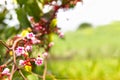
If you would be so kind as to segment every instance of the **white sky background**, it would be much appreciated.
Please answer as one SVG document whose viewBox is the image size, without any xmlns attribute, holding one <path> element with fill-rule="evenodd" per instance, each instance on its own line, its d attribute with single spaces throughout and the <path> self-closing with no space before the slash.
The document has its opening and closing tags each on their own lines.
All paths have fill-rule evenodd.
<svg viewBox="0 0 120 80">
<path fill-rule="evenodd" d="M 88 22 L 94 25 L 94 26 L 108 24 L 113 21 L 115 21 L 120 20 L 120 0 L 83 0 L 83 6 L 81 3 L 77 3 L 79 4 L 74 8 L 76 9 L 72 9 L 68 11 L 63 12 L 63 10 L 59 10 L 58 17 L 57 15 L 58 19 L 58 27 L 61 27 L 62 31 L 73 30 L 75 30 L 78 26 L 79 24 L 84 22 Z M 7 22 L 11 24 L 9 25 L 12 25 L 16 23 L 18 23 L 18 21 L 8 21 Z M 1 3 L 5 4 L 4 3 L 3 1 L 5 0 L 0 0 L 0 4 Z M 12 6 L 8 5 L 8 8 L 12 8 Z M 14 11 L 11 11 L 11 13 L 14 13 Z M 13 17 L 16 18 L 16 16 Z M 12 0 L 7 0 L 10 1 Z"/>
<path fill-rule="evenodd" d="M 80 4 L 80 3 L 76 6 L 74 10 L 70 10 L 65 12 L 60 11 L 58 14 L 58 26 L 61 27 L 62 31 L 73 30 L 75 30 L 79 24 L 84 22 L 88 22 L 94 25 L 94 26 L 108 24 L 113 21 L 120 20 L 120 0 L 83 0 L 83 5 Z"/>
</svg>

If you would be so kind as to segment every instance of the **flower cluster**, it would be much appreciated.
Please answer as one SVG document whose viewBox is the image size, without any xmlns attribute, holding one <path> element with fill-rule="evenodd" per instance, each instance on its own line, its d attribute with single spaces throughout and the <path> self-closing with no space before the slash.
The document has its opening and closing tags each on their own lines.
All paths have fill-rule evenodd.
<svg viewBox="0 0 120 80">
<path fill-rule="evenodd" d="M 40 39 L 39 41 L 35 36 L 35 33 L 34 35 L 31 31 L 29 34 L 28 32 L 23 40 L 24 41 L 23 46 L 17 46 L 16 51 L 15 49 L 16 56 L 22 56 L 22 54 L 25 58 L 26 56 L 29 57 L 29 53 L 28 55 L 29 51 L 32 51 L 32 45 L 39 43 L 40 43 Z M 41 57 L 39 57 L 35 59 L 31 58 L 29 58 L 25 60 L 21 60 L 23 59 L 19 60 L 19 65 L 25 66 L 26 65 L 30 65 L 30 63 L 34 61 L 36 65 L 42 65 L 43 63 L 43 58 Z M 46 55 L 46 53 L 44 57 L 48 56 Z"/>
<path fill-rule="evenodd" d="M 46 64 L 43 62 L 47 60 L 44 60 L 48 58 L 48 53 L 51 47 L 54 46 L 53 38 L 53 34 L 55 34 L 62 38 L 64 37 L 64 33 L 59 30 L 61 29 L 57 27 L 57 20 L 56 16 L 57 12 L 60 8 L 67 9 L 76 5 L 78 1 L 82 1 L 80 0 L 43 0 L 42 6 L 48 5 L 52 6 L 52 9 L 46 14 L 43 13 L 43 14 L 37 22 L 34 18 L 36 16 L 31 16 L 30 19 L 31 28 L 27 29 L 24 29 L 21 33 L 16 36 L 14 36 L 11 40 L 9 45 L 6 45 L 8 49 L 9 50 L 5 52 L 8 52 L 10 54 L 9 57 L 13 56 L 11 57 L 14 57 L 9 59 L 13 59 L 7 62 L 7 64 L 3 64 L 6 65 L 10 65 L 6 67 L 6 66 L 4 66 L 4 68 L 2 64 L 2 67 L 0 65 L 0 76 L 5 76 L 3 75 L 12 76 L 10 77 L 11 79 L 9 80 L 12 80 L 12 77 L 15 71 L 20 69 L 23 68 L 27 71 L 32 71 L 32 64 L 34 64 L 38 66 L 42 66 L 43 63 Z M 35 46 L 36 49 L 36 46 L 34 45 L 37 45 L 37 48 L 43 48 L 44 50 L 41 55 L 38 55 L 37 58 L 35 56 L 31 56 L 32 52 Z M 10 69 L 8 68 L 7 67 L 11 66 L 11 62 L 12 64 L 12 69 L 10 74 Z M 43 72 L 46 73 L 46 72 L 47 71 Z M 45 74 L 42 75 L 45 76 Z M 29 14 L 28 16 L 30 16 Z M 44 78 L 43 80 L 45 80 Z M 8 54 L 7 55 L 8 57 Z M 20 63 L 17 63 L 18 62 Z M 23 77 L 23 74 L 22 75 Z"/>
</svg>

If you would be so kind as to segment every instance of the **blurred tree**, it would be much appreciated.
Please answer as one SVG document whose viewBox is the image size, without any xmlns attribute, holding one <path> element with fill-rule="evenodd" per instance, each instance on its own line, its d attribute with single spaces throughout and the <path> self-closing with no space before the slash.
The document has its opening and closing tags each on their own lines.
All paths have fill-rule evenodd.
<svg viewBox="0 0 120 80">
<path fill-rule="evenodd" d="M 13 35 L 14 35 L 19 32 L 19 29 L 16 29 L 15 26 L 11 26 L 8 24 L 7 24 L 5 20 L 11 20 L 12 19 L 14 15 L 10 15 L 9 14 L 10 10 L 7 9 L 5 5 L 1 4 L 0 5 L 0 40 L 6 40 Z M 9 15 L 9 19 L 7 16 Z M 5 35 L 5 33 L 6 33 L 6 34 Z"/>
<path fill-rule="evenodd" d="M 80 24 L 77 30 L 82 29 L 88 28 L 92 28 L 93 27 L 92 24 L 88 23 L 83 23 L 81 24 Z"/>
</svg>

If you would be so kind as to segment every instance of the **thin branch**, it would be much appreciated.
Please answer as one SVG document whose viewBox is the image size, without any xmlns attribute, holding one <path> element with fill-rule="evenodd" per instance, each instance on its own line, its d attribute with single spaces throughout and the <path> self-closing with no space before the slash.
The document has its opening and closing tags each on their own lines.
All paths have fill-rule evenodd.
<svg viewBox="0 0 120 80">
<path fill-rule="evenodd" d="M 15 69 L 15 63 L 12 67 L 11 73 L 10 76 L 10 80 L 12 80 L 13 75 L 16 70 Z"/>
<path fill-rule="evenodd" d="M 13 53 L 13 59 L 14 65 L 13 63 L 12 70 L 10 76 L 10 80 L 12 80 L 13 75 L 16 70 L 16 57 L 15 52 L 15 48 L 18 42 L 24 38 L 17 38 L 19 39 L 15 40 L 15 42 L 14 42 L 12 47 Z"/>
<path fill-rule="evenodd" d="M 15 52 L 15 48 L 18 42 L 22 40 L 24 38 L 18 38 L 18 39 L 14 41 L 16 42 L 14 42 L 12 47 L 13 53 L 14 64 L 16 65 L 16 57 Z"/>
<path fill-rule="evenodd" d="M 11 57 L 7 62 L 0 66 L 4 66 L 5 67 L 9 64 L 13 62 L 13 58 Z"/>
<path fill-rule="evenodd" d="M 46 74 L 48 75 L 55 80 L 56 80 L 56 77 L 52 74 Z"/>
<path fill-rule="evenodd" d="M 47 59 L 45 59 L 44 62 L 44 71 L 43 76 L 43 80 L 46 80 L 46 76 L 47 70 Z"/>
<path fill-rule="evenodd" d="M 44 77 L 36 73 L 32 72 L 27 72 L 33 74 L 34 75 L 40 77 L 38 78 L 42 78 Z M 21 67 L 17 69 L 20 69 L 25 70 L 21 68 L 23 68 L 24 67 Z"/>
<path fill-rule="evenodd" d="M 29 72 L 32 73 L 34 75 L 39 76 L 37 77 L 42 78 L 44 77 L 40 75 L 33 72 Z"/>
<path fill-rule="evenodd" d="M 38 37 L 42 35 L 42 34 L 43 33 L 39 33 L 34 36 Z"/>
<path fill-rule="evenodd" d="M 23 74 L 21 70 L 19 70 L 20 75 L 21 75 L 24 80 L 28 80 Z"/>
<path fill-rule="evenodd" d="M 1 40 L 0 39 L 0 43 L 5 46 L 8 50 L 10 50 L 9 46 Z"/>
</svg>

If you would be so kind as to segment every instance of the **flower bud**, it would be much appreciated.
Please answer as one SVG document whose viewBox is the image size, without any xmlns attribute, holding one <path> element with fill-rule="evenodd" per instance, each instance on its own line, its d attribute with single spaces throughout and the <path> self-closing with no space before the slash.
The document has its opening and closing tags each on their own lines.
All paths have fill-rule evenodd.
<svg viewBox="0 0 120 80">
<path fill-rule="evenodd" d="M 48 56 L 48 52 L 44 52 L 42 55 L 44 58 Z"/>
<path fill-rule="evenodd" d="M 64 33 L 62 32 L 60 32 L 59 35 L 60 38 L 63 38 L 64 37 Z"/>
<path fill-rule="evenodd" d="M 50 42 L 48 46 L 51 47 L 54 45 L 54 42 Z"/>
<path fill-rule="evenodd" d="M 19 65 L 25 65 L 24 62 L 26 61 L 22 60 L 19 60 Z"/>
</svg>

